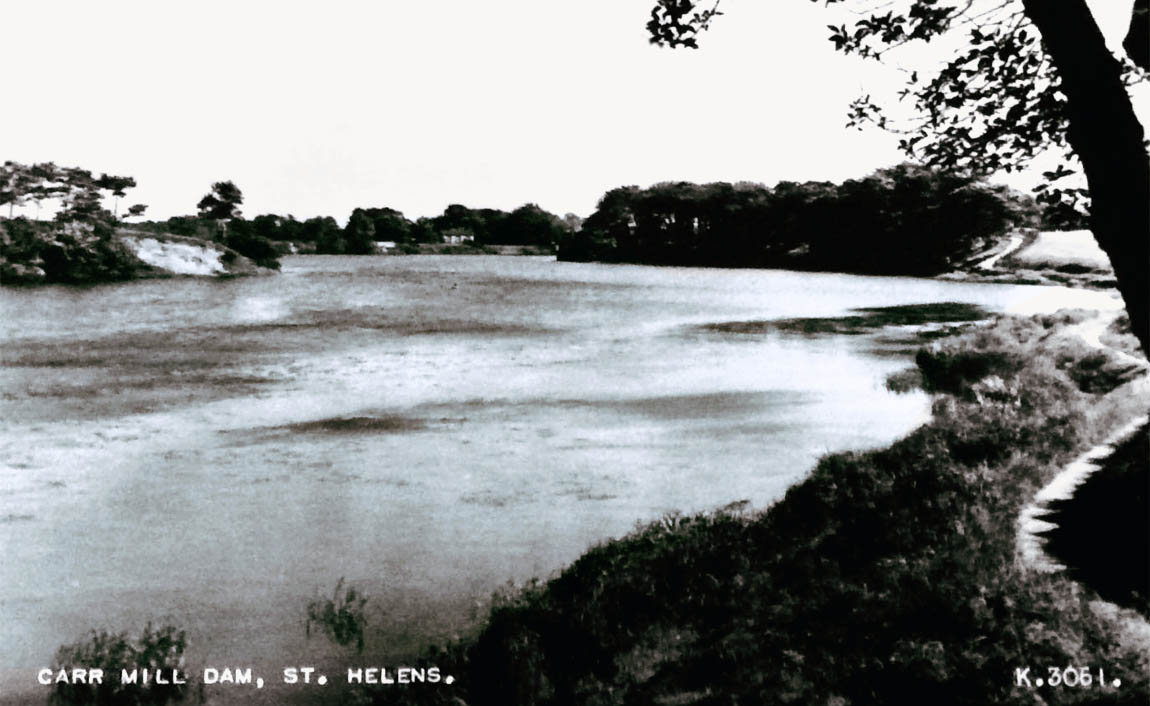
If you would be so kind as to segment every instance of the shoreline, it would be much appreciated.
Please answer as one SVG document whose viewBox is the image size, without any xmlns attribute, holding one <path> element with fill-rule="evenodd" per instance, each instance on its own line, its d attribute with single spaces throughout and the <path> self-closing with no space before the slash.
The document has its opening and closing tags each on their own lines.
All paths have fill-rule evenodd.
<svg viewBox="0 0 1150 706">
<path fill-rule="evenodd" d="M 804 265 L 801 260 L 776 266 L 745 268 L 734 266 L 669 262 L 592 261 L 588 264 L 626 264 L 668 267 L 719 269 L 756 269 L 887 277 L 907 277 L 960 282 L 1054 286 L 1107 290 L 1116 288 L 1112 270 L 1102 251 L 1088 247 L 1093 242 L 1087 231 L 1041 232 L 1027 230 L 1004 234 L 990 251 L 975 256 L 951 271 L 933 275 L 836 270 Z M 276 270 L 260 266 L 220 243 L 183 236 L 121 228 L 112 237 L 133 261 L 131 275 L 79 281 L 48 281 L 42 269 L 19 263 L 1 262 L 6 276 L 0 284 L 7 286 L 32 286 L 44 284 L 96 284 L 104 282 L 188 276 L 221 278 L 272 273 Z M 428 255 L 469 256 L 479 255 L 557 257 L 554 251 L 536 246 L 424 243 L 394 247 L 371 254 L 348 257 Z M 284 254 L 306 256 L 318 254 L 299 249 L 296 243 L 275 243 Z M 1059 239 L 1074 240 L 1067 248 Z M 557 258 L 557 262 L 582 262 Z"/>
</svg>

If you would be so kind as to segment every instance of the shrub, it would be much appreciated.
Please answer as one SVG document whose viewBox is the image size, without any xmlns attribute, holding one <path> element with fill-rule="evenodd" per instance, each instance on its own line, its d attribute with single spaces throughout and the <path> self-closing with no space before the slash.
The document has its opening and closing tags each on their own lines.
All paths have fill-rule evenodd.
<svg viewBox="0 0 1150 706">
<path fill-rule="evenodd" d="M 275 245 L 265 237 L 242 233 L 228 234 L 226 245 L 240 254 L 252 260 L 259 266 L 274 269 L 280 269 L 279 259 L 280 254 Z"/>
<path fill-rule="evenodd" d="M 915 361 L 921 376 L 922 386 L 927 392 L 969 396 L 973 384 L 992 375 L 1010 375 L 1021 367 L 1022 361 L 1010 351 L 994 350 L 982 350 L 922 349 L 916 355 Z"/>
<path fill-rule="evenodd" d="M 57 282 L 77 283 L 124 280 L 133 278 L 142 269 L 142 264 L 130 249 L 112 236 L 111 226 L 100 222 L 90 229 L 79 229 L 73 232 L 56 232 L 51 239 L 43 244 L 40 250 L 40 256 L 43 262 L 42 266 L 50 281 Z"/>
<path fill-rule="evenodd" d="M 362 652 L 364 645 L 364 632 L 367 622 L 364 608 L 368 599 L 353 587 L 343 590 L 344 580 L 342 577 L 337 583 L 331 598 L 317 598 L 308 604 L 305 632 L 310 636 L 312 622 L 316 623 L 334 642 L 345 647 L 354 642 L 358 651 Z"/>
<path fill-rule="evenodd" d="M 922 374 L 918 367 L 910 368 L 892 373 L 887 376 L 884 383 L 885 388 L 889 391 L 898 394 L 902 394 L 921 389 L 923 384 Z"/>
<path fill-rule="evenodd" d="M 4 244 L 0 256 L 12 262 L 26 263 L 35 260 L 39 255 L 39 251 L 45 240 L 42 228 L 38 229 L 35 224 L 23 216 L 0 223 L 0 243 Z"/>
<path fill-rule="evenodd" d="M 153 681 L 124 684 L 120 678 L 120 669 L 137 669 L 162 670 L 170 674 L 172 670 L 184 670 L 184 655 L 187 645 L 185 633 L 168 624 L 154 631 L 150 622 L 138 637 L 132 637 L 127 633 L 112 634 L 105 631 L 92 631 L 89 638 L 61 647 L 56 654 L 54 671 L 72 666 L 103 669 L 105 677 L 102 684 L 57 684 L 50 700 L 55 704 L 79 705 L 92 704 L 106 705 L 159 706 L 183 700 L 189 693 L 190 684 L 158 684 Z"/>
</svg>

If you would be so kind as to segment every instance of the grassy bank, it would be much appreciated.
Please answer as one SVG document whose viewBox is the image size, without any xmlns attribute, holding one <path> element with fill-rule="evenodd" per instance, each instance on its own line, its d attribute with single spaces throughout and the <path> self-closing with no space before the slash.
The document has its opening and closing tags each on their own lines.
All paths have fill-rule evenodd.
<svg viewBox="0 0 1150 706">
<path fill-rule="evenodd" d="M 1145 401 L 1087 376 L 1095 349 L 1056 333 L 1068 323 L 1061 317 L 1005 320 L 935 344 L 916 359 L 922 386 L 936 395 L 933 420 L 885 450 L 830 455 L 770 509 L 752 513 L 732 509 L 688 517 L 670 517 L 592 549 L 556 577 L 501 598 L 474 636 L 431 651 L 426 660 L 458 679 L 451 687 L 366 692 L 363 697 L 382 703 L 547 704 L 849 704 L 1144 703 L 1149 692 L 1150 657 L 1124 633 L 1124 623 L 1098 604 L 1096 595 L 1063 575 L 1036 572 L 1020 562 L 1016 548 L 1018 512 L 1058 469 Z M 1105 669 L 1108 685 L 1076 688 L 1020 686 L 1015 670 L 1028 667 L 1030 679 L 1067 667 Z"/>
</svg>

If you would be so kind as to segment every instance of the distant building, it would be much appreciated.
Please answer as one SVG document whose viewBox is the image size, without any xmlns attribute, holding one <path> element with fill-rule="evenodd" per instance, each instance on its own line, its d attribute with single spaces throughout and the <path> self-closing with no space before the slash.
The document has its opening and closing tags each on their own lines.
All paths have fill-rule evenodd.
<svg viewBox="0 0 1150 706">
<path fill-rule="evenodd" d="M 375 251 L 378 253 L 386 253 L 396 248 L 398 244 L 394 241 L 374 241 Z"/>
</svg>

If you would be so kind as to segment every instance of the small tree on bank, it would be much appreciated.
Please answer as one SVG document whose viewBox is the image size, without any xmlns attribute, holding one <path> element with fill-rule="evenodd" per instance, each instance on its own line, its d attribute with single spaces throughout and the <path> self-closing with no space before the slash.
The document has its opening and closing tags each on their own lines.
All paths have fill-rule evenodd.
<svg viewBox="0 0 1150 706">
<path fill-rule="evenodd" d="M 136 187 L 136 182 L 134 178 L 102 174 L 96 183 L 99 188 L 110 191 L 114 199 L 113 217 L 118 216 L 118 204 L 119 198 L 125 195 L 126 189 Z"/>
<path fill-rule="evenodd" d="M 242 191 L 231 181 L 213 183 L 210 192 L 200 199 L 197 205 L 200 217 L 206 219 L 214 220 L 222 238 L 226 238 L 227 226 L 227 221 L 239 217 L 241 213 L 238 207 L 243 203 Z"/>
</svg>

